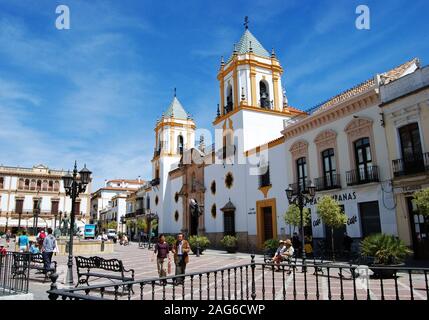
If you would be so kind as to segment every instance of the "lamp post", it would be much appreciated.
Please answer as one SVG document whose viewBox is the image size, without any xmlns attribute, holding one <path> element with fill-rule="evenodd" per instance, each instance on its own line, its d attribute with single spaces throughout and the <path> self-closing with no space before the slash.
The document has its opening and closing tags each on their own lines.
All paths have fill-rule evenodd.
<svg viewBox="0 0 429 320">
<path fill-rule="evenodd" d="M 65 176 L 62 177 L 65 191 L 67 196 L 70 196 L 72 203 L 71 202 L 70 225 L 69 244 L 68 248 L 69 250 L 68 261 L 67 265 L 68 267 L 66 279 L 66 285 L 73 287 L 73 246 L 74 229 L 75 219 L 75 202 L 77 198 L 81 192 L 85 192 L 87 184 L 90 182 L 91 176 L 90 178 L 91 172 L 86 168 L 86 164 L 79 172 L 79 178 L 78 175 L 76 160 L 75 163 L 72 176 L 69 171 Z"/>
<path fill-rule="evenodd" d="M 306 191 L 305 188 L 301 188 L 298 183 L 298 193 L 294 196 L 292 187 L 290 186 L 285 190 L 287 197 L 288 201 L 290 205 L 295 204 L 299 208 L 300 212 L 301 235 L 302 239 L 302 255 L 303 273 L 305 270 L 305 265 L 306 257 L 305 246 L 304 227 L 303 214 L 303 210 L 306 205 L 310 203 L 314 200 L 315 192 L 315 187 L 312 182 Z"/>
<path fill-rule="evenodd" d="M 146 217 L 149 227 L 149 238 L 148 249 L 151 249 L 151 245 L 152 231 L 152 221 L 158 219 L 158 215 L 150 212 L 150 213 L 147 214 Z"/>
</svg>

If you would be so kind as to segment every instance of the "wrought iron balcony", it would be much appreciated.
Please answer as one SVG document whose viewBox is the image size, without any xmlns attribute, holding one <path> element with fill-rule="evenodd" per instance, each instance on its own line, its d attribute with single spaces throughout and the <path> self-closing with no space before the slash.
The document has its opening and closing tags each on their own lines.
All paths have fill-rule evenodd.
<svg viewBox="0 0 429 320">
<path fill-rule="evenodd" d="M 311 181 L 309 180 L 305 180 L 305 183 L 299 182 L 295 182 L 297 183 L 290 184 L 290 186 L 292 189 L 292 195 L 297 195 L 300 189 L 303 193 L 304 193 L 308 192 L 308 188 L 311 184 Z"/>
<path fill-rule="evenodd" d="M 152 187 L 153 186 L 156 186 L 160 184 L 160 178 L 154 178 L 156 179 L 152 179 L 150 183 Z"/>
<path fill-rule="evenodd" d="M 155 148 L 154 151 L 154 157 L 156 157 L 160 155 L 161 151 L 161 149 Z"/>
<path fill-rule="evenodd" d="M 429 170 L 429 153 L 422 153 L 418 154 L 415 154 L 402 159 L 397 159 L 392 161 L 393 169 L 394 176 L 397 177 L 415 174 L 424 172 Z"/>
<path fill-rule="evenodd" d="M 315 180 L 316 191 L 321 191 L 326 190 L 337 189 L 341 188 L 341 182 L 340 175 L 338 174 L 332 174 L 331 176 L 329 175 L 317 178 Z"/>
<path fill-rule="evenodd" d="M 373 165 L 375 166 L 369 166 L 365 168 L 356 169 L 352 170 L 346 172 L 346 181 L 348 186 L 358 185 L 363 184 L 375 182 L 379 182 L 379 175 L 378 166 Z"/>
<path fill-rule="evenodd" d="M 224 114 L 226 114 L 232 111 L 233 109 L 233 103 L 234 102 L 230 101 L 224 106 Z"/>
<path fill-rule="evenodd" d="M 272 109 L 273 101 L 271 101 L 266 98 L 261 98 L 260 100 L 260 104 L 261 108 L 270 109 Z"/>
</svg>

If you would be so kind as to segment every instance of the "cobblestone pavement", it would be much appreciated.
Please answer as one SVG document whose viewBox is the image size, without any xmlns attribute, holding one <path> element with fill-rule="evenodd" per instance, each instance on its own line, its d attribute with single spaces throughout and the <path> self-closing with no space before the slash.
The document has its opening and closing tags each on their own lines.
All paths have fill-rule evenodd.
<svg viewBox="0 0 429 320">
<path fill-rule="evenodd" d="M 153 253 L 146 248 L 139 248 L 138 243 L 131 243 L 131 245 L 125 247 L 118 244 L 115 247 L 115 253 L 111 254 L 98 254 L 98 256 L 108 259 L 114 258 L 122 260 L 124 266 L 127 270 L 131 268 L 135 270 L 135 280 L 150 279 L 158 276 L 155 260 L 151 261 Z M 228 254 L 224 251 L 208 250 L 198 257 L 190 255 L 190 262 L 187 266 L 186 271 L 190 273 L 197 272 L 248 263 L 250 263 L 251 259 L 249 254 Z M 43 275 L 37 274 L 33 270 L 31 271 L 29 289 L 34 295 L 36 299 L 48 299 L 46 291 L 50 289 L 50 281 L 43 282 L 44 280 Z M 61 288 L 65 280 L 67 265 L 67 256 L 54 256 L 52 260 L 57 261 L 59 277 L 58 282 L 58 287 Z M 89 281 L 90 284 L 105 283 L 109 283 L 109 280 L 101 280 Z M 77 278 L 76 269 L 74 264 L 74 280 L 76 284 Z M 258 260 L 262 261 L 262 256 L 258 256 Z M 171 268 L 174 274 L 174 262 Z"/>
<path fill-rule="evenodd" d="M 385 299 L 396 299 L 407 300 L 411 299 L 428 300 L 428 276 L 423 273 L 411 275 L 411 286 L 409 273 L 401 273 L 397 279 L 371 279 L 363 274 L 353 282 L 350 271 L 347 267 L 341 270 L 337 268 L 328 270 L 324 268 L 323 273 L 314 274 L 314 268 L 309 267 L 307 273 L 302 273 L 300 268 L 292 270 L 289 275 L 287 267 L 283 271 L 277 272 L 271 267 L 263 266 L 257 263 L 263 263 L 262 256 L 257 255 L 255 259 L 257 265 L 254 271 L 256 299 L 279 300 L 307 299 L 334 300 L 367 299 L 368 295 L 372 300 Z M 243 266 L 251 262 L 250 255 L 245 253 L 229 254 L 222 251 L 207 250 L 199 258 L 191 254 L 186 273 L 201 272 L 230 267 L 229 271 L 205 274 L 191 278 L 187 277 L 184 285 L 174 286 L 170 280 L 164 287 L 157 281 L 146 283 L 142 286 L 138 284 L 133 286 L 135 293 L 128 296 L 126 293 L 118 299 L 174 299 L 180 300 L 199 299 L 252 299 L 251 266 Z M 116 258 L 122 260 L 126 269 L 134 268 L 136 280 L 152 279 L 157 277 L 155 261 L 151 261 L 152 252 L 145 248 L 140 248 L 134 243 L 126 247 L 116 245 L 114 254 L 99 255 L 105 258 Z M 43 276 L 32 273 L 30 284 L 30 290 L 34 295 L 36 299 L 47 299 L 46 293 L 50 285 L 49 281 L 43 284 Z M 55 256 L 54 260 L 58 262 L 58 269 L 60 276 L 58 283 L 60 289 L 65 278 L 67 256 Z M 113 299 L 113 287 L 106 288 L 105 298 Z M 90 284 L 109 283 L 109 279 L 90 281 Z M 99 291 L 90 294 L 100 296 Z"/>
</svg>

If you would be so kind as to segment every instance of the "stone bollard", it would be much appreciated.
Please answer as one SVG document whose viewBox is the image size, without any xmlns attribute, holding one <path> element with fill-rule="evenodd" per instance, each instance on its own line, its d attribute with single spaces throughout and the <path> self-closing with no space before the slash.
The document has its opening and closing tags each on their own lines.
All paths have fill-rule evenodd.
<svg viewBox="0 0 429 320">
<path fill-rule="evenodd" d="M 51 282 L 52 282 L 50 287 L 50 291 L 53 291 L 58 289 L 56 282 L 58 278 L 59 275 L 56 272 L 50 275 Z M 50 300 L 57 300 L 58 298 L 58 294 L 51 292 L 48 291 L 48 296 Z"/>
</svg>

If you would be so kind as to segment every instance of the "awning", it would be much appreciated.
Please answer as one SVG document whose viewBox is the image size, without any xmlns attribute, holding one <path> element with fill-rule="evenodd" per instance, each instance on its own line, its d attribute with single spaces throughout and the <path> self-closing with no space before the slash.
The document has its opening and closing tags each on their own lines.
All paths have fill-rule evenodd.
<svg viewBox="0 0 429 320">
<path fill-rule="evenodd" d="M 235 211 L 236 209 L 236 208 L 230 200 L 225 204 L 225 206 L 220 209 L 220 210 L 224 212 L 228 212 Z"/>
</svg>

